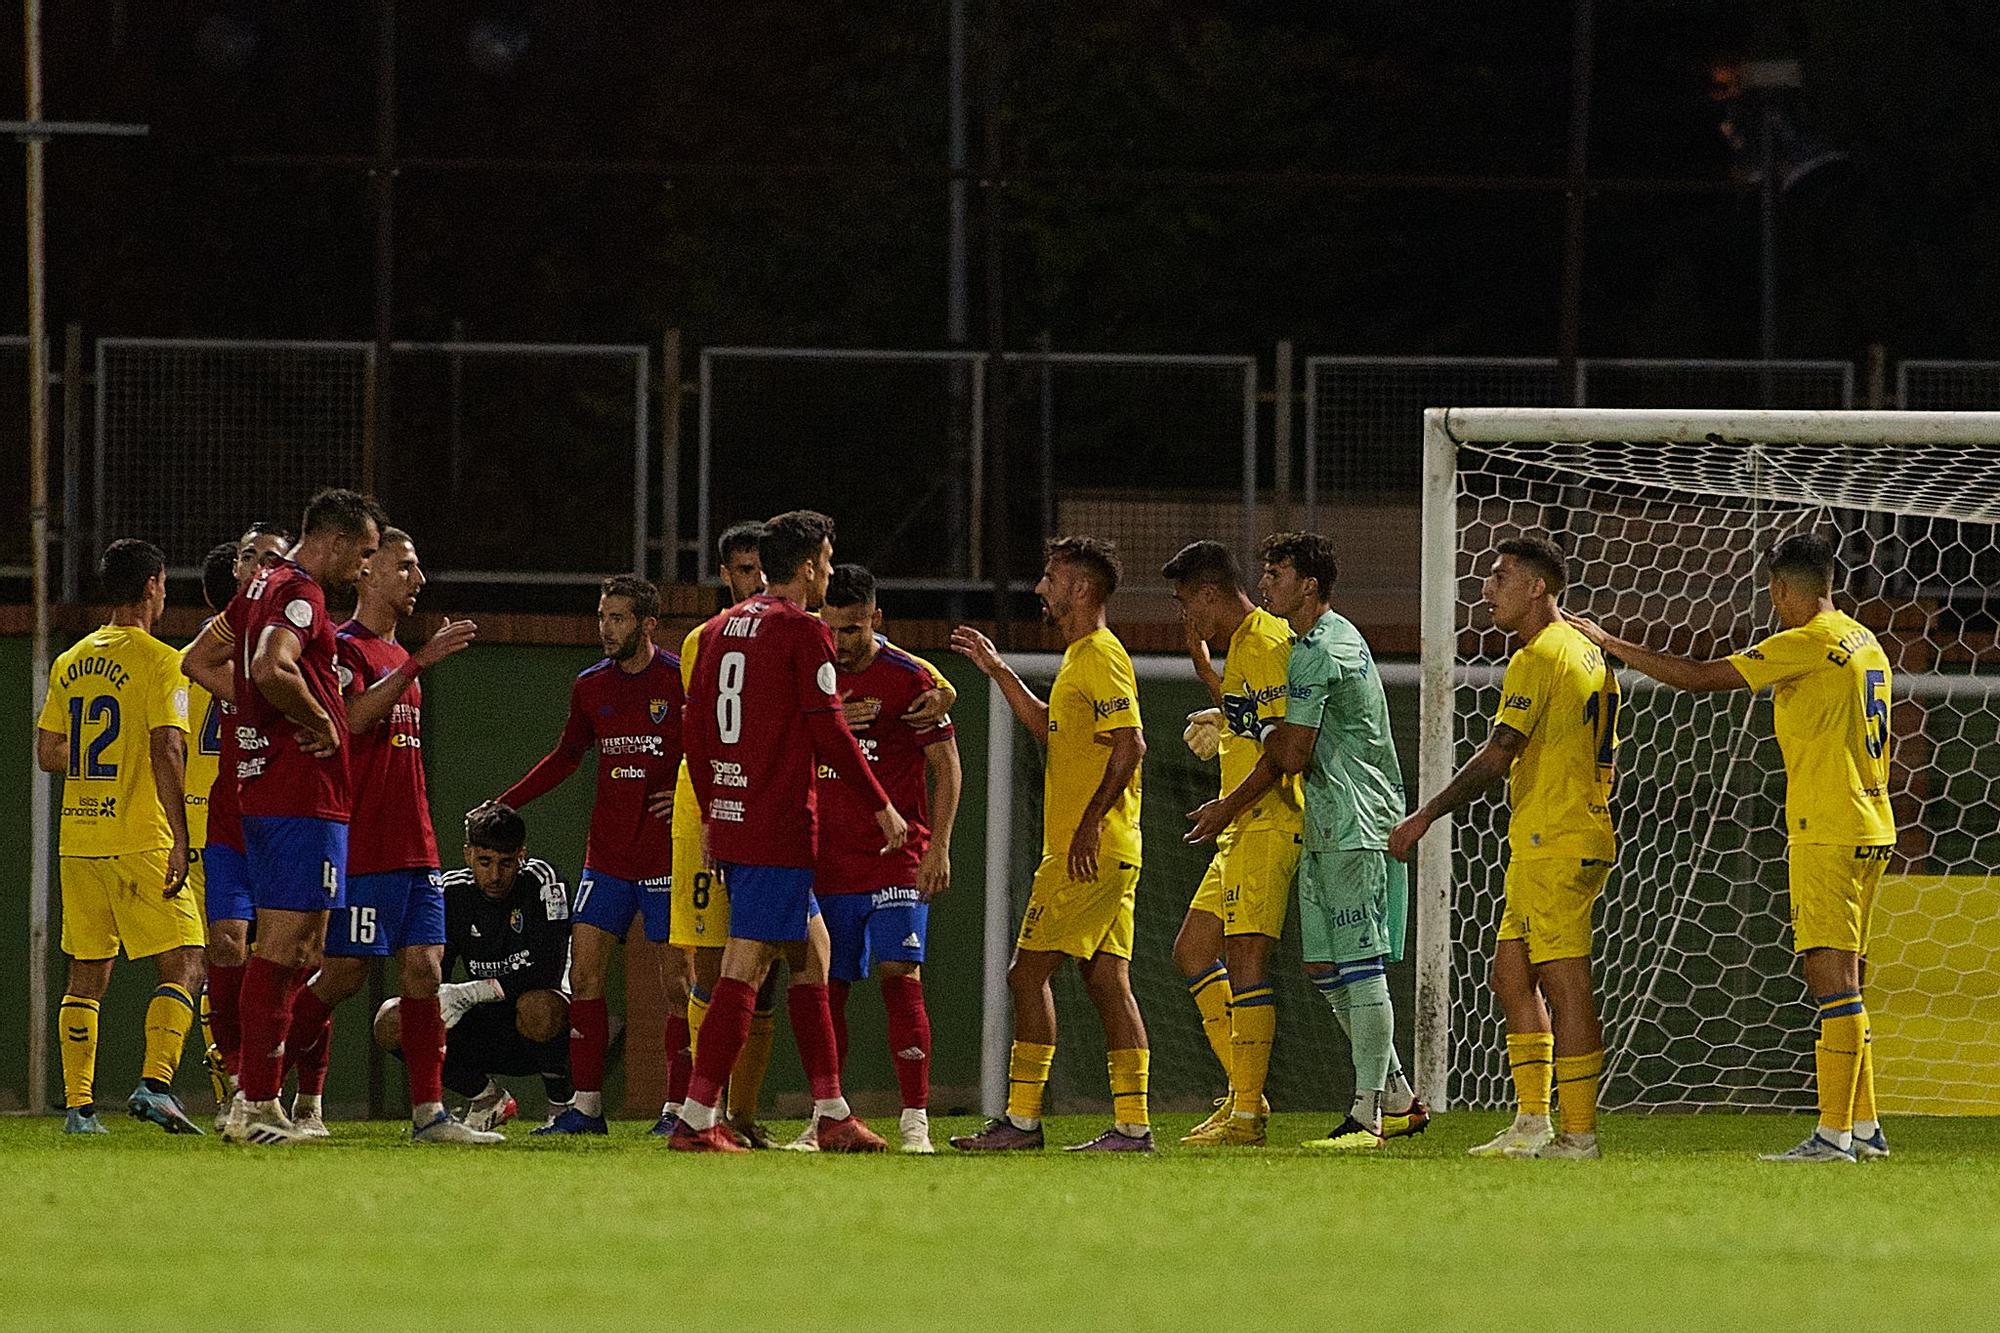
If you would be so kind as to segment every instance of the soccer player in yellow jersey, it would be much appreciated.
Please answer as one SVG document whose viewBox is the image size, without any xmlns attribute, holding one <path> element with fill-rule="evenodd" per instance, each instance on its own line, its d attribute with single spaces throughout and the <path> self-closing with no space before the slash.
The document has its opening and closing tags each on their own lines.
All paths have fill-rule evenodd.
<svg viewBox="0 0 2000 1333">
<path fill-rule="evenodd" d="M 964 625 L 954 631 L 950 644 L 993 680 L 1022 724 L 1046 745 L 1043 856 L 1034 878 L 1008 979 L 1015 1009 L 1007 1110 L 976 1134 L 952 1138 L 953 1147 L 971 1152 L 1042 1148 L 1041 1106 L 1055 1049 L 1056 1015 L 1050 981 L 1064 957 L 1076 958 L 1088 993 L 1103 1023 L 1115 1120 L 1110 1130 L 1073 1150 L 1151 1152 L 1154 1146 L 1147 1106 L 1149 1049 L 1143 1021 L 1130 985 L 1135 895 L 1140 872 L 1141 763 L 1145 748 L 1131 658 L 1106 625 L 1105 604 L 1118 585 L 1120 568 L 1111 542 L 1079 536 L 1052 540 L 1037 594 L 1067 646 L 1046 702 L 1030 691 L 983 633 Z"/>
<path fill-rule="evenodd" d="M 728 936 L 729 898 L 722 874 L 704 864 L 701 815 L 684 760 L 678 772 L 673 811 L 673 851 L 670 944 L 686 956 L 688 970 L 681 997 L 669 986 L 667 1040 L 669 1051 L 670 1085 L 654 1135 L 670 1136 L 677 1121 L 689 1068 L 711 992 L 720 975 L 722 951 Z M 759 989 L 749 1036 L 730 1079 L 728 1124 L 750 1147 L 770 1147 L 769 1134 L 754 1120 L 775 1039 L 776 967 Z M 757 545 L 763 523 L 754 521 L 731 525 L 718 539 L 719 572 L 730 606 L 760 592 L 766 587 Z M 956 691 L 947 684 L 922 696 L 908 720 L 922 725 L 944 717 L 956 700 Z M 681 675 L 684 689 L 692 678 L 701 643 L 702 622 L 689 631 L 681 645 Z M 845 705 L 846 721 L 859 735 L 874 717 L 864 700 Z M 685 1000 L 685 1029 L 673 1019 L 677 1000 Z M 812 1147 L 813 1121 L 796 1147 Z M 939 682 L 945 677 L 925 663 Z"/>
<path fill-rule="evenodd" d="M 189 851 L 184 780 L 188 721 L 187 685 L 175 650 L 150 634 L 166 601 L 166 564 L 159 549 L 141 540 L 113 541 L 99 563 L 99 580 L 112 605 L 111 620 L 56 658 L 36 732 L 36 761 L 43 771 L 64 776 L 60 824 L 62 948 L 71 961 L 59 1018 L 68 1133 L 107 1133 L 97 1117 L 94 1086 L 99 1010 L 121 944 L 129 959 L 155 958 L 160 978 L 146 1014 L 146 1052 L 142 1081 L 127 1100 L 130 1113 L 175 1133 L 200 1134 L 171 1088 L 187 1033 L 193 1023 L 205 936 L 193 894 L 186 889 Z"/>
<path fill-rule="evenodd" d="M 1786 1163 L 1850 1162 L 1889 1155 L 1876 1111 L 1869 1026 L 1861 985 L 1872 906 L 1897 835 L 1888 787 L 1892 666 L 1873 632 L 1834 606 L 1835 548 L 1826 538 L 1807 531 L 1779 541 L 1766 557 L 1770 599 L 1781 629 L 1752 647 L 1720 660 L 1694 661 L 1648 650 L 1579 619 L 1576 626 L 1602 648 L 1663 683 L 1694 692 L 1773 688 L 1775 729 L 1785 763 L 1791 921 L 1806 983 L 1817 1000 L 1819 1038 L 1814 1050 L 1820 1122 L 1799 1146 L 1763 1159 Z"/>
<path fill-rule="evenodd" d="M 1508 1056 L 1519 1101 L 1516 1120 L 1495 1138 L 1470 1150 L 1476 1156 L 1594 1159 L 1600 1155 L 1596 1137 L 1597 1094 L 1603 1063 L 1602 1038 L 1591 975 L 1592 911 L 1614 865 L 1615 837 L 1609 806 L 1617 742 L 1618 683 L 1601 650 L 1565 619 L 1557 602 L 1567 583 L 1566 559 L 1547 536 L 1529 534 L 1500 542 L 1481 593 L 1496 626 L 1522 640 L 1503 675 L 1501 703 L 1489 738 L 1443 789 L 1391 832 L 1390 853 L 1407 861 L 1434 820 L 1462 807 L 1504 774 L 1509 777 L 1510 853 L 1491 983 L 1506 1019 Z M 1550 1135 L 1551 1079 L 1560 1098 L 1560 1134 Z"/>
<path fill-rule="evenodd" d="M 1230 1095 L 1218 1102 L 1216 1112 L 1181 1141 L 1201 1145 L 1262 1145 L 1269 1106 L 1263 1095 L 1276 1027 L 1275 992 L 1268 975 L 1271 950 L 1283 929 L 1302 846 L 1303 818 L 1299 780 L 1294 774 L 1280 781 L 1216 836 L 1216 851 L 1190 903 L 1174 945 L 1174 958 L 1198 1007 L 1205 1036 L 1229 1080 Z M 1163 567 L 1189 638 L 1191 656 L 1219 707 L 1192 715 L 1187 738 L 1191 750 L 1203 761 L 1220 755 L 1221 793 L 1234 791 L 1257 765 L 1266 738 L 1284 718 L 1293 631 L 1286 621 L 1253 603 L 1243 589 L 1236 560 L 1219 541 L 1198 541 L 1185 546 Z M 1215 674 L 1207 646 L 1218 639 L 1227 643 L 1223 672 Z"/>
</svg>

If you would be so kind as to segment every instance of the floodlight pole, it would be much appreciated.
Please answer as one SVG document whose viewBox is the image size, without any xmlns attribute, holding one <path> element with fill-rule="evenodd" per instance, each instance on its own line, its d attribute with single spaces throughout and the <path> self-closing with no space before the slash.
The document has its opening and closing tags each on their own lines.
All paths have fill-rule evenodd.
<svg viewBox="0 0 2000 1333">
<path fill-rule="evenodd" d="M 45 158 L 48 141 L 53 137 L 130 136 L 146 134 L 147 126 L 42 120 L 41 0 L 24 0 L 24 121 L 0 123 L 0 131 L 14 134 L 26 147 L 26 224 L 31 556 L 34 610 L 30 727 L 34 726 L 45 696 L 50 658 L 49 481 L 48 357 L 46 323 Z M 29 901 L 28 1107 L 37 1113 L 47 1106 L 50 827 L 50 776 L 30 764 L 31 878 Z"/>
</svg>

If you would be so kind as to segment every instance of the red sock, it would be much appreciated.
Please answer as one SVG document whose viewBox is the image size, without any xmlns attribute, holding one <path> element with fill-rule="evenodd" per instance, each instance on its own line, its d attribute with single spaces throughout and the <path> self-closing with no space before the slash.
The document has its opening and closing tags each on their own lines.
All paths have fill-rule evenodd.
<svg viewBox="0 0 2000 1333">
<path fill-rule="evenodd" d="M 788 1006 L 795 1042 L 815 1101 L 841 1097 L 839 1056 L 827 985 L 795 983 L 788 988 Z"/>
<path fill-rule="evenodd" d="M 575 1089 L 588 1092 L 601 1092 L 608 1045 L 608 1012 L 606 1000 L 600 997 L 595 999 L 573 999 L 569 1007 L 571 1076 Z"/>
<path fill-rule="evenodd" d="M 279 1095 L 285 1042 L 289 1026 L 291 993 L 297 969 L 278 966 L 261 956 L 254 956 L 245 968 L 240 997 L 241 1040 L 239 1082 L 244 1097 L 250 1101 L 271 1101 Z"/>
<path fill-rule="evenodd" d="M 690 1033 L 684 1006 L 678 1012 L 670 1013 L 665 1023 L 664 1042 L 666 1058 L 667 1083 L 666 1102 L 673 1104 L 682 1103 L 685 1099 L 692 1070 L 692 1059 L 690 1051 Z"/>
<path fill-rule="evenodd" d="M 286 1049 L 285 1067 L 298 1069 L 297 1092 L 302 1095 L 322 1096 L 330 1062 L 331 1032 L 334 1011 L 308 985 L 297 988 L 291 1004 L 291 1019 Z"/>
<path fill-rule="evenodd" d="M 889 1044 L 905 1108 L 927 1108 L 929 1097 L 929 1076 L 932 1036 L 920 977 L 905 975 L 883 975 L 879 981 L 887 1014 Z"/>
<path fill-rule="evenodd" d="M 210 1003 L 210 1020 L 211 1034 L 222 1056 L 226 1068 L 233 1074 L 238 1073 L 241 1044 L 240 1002 L 245 967 L 241 965 L 210 965 L 206 985 Z"/>
<path fill-rule="evenodd" d="M 846 1010 L 851 990 L 851 983 L 834 978 L 827 984 L 829 1008 L 839 1066 L 843 1070 L 849 1047 L 849 1039 Z"/>
<path fill-rule="evenodd" d="M 725 977 L 718 981 L 710 997 L 709 1010 L 704 1020 L 686 1100 L 718 1110 L 722 1104 L 722 1090 L 747 1039 L 754 1011 L 756 991 L 746 983 Z"/>
<path fill-rule="evenodd" d="M 399 1005 L 401 1017 L 400 1042 L 406 1063 L 410 1097 L 413 1107 L 442 1102 L 442 1073 L 446 1048 L 446 1036 L 438 997 L 433 995 L 426 998 L 403 996 Z"/>
</svg>

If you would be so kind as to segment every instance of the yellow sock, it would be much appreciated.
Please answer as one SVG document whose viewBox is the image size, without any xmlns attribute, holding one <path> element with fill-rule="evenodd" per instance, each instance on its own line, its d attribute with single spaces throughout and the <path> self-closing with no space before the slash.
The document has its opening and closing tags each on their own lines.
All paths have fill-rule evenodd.
<svg viewBox="0 0 2000 1333">
<path fill-rule="evenodd" d="M 690 1062 L 698 1055 L 698 1043 L 700 1030 L 709 1008 L 709 998 L 697 988 L 691 988 L 687 1008 L 687 1019 L 689 1030 Z"/>
<path fill-rule="evenodd" d="M 227 1104 L 230 1098 L 227 1069 L 212 1033 L 210 1000 L 205 985 L 198 995 L 198 1032 L 214 1095 L 219 1106 Z"/>
<path fill-rule="evenodd" d="M 1259 1115 L 1270 1063 L 1276 1024 L 1274 987 L 1263 985 L 1236 994 L 1231 1010 L 1232 1031 L 1230 1076 L 1233 1098 L 1232 1113 L 1239 1116 Z"/>
<path fill-rule="evenodd" d="M 1519 1114 L 1535 1116 L 1548 1116 L 1552 1090 L 1553 1034 L 1547 1032 L 1520 1034 L 1508 1034 L 1507 1039 L 1508 1057 L 1516 1089 Z"/>
<path fill-rule="evenodd" d="M 1880 1124 L 1875 1100 L 1874 1067 L 1872 1052 L 1872 1027 L 1864 1011 L 1859 1068 L 1854 1099 L 1853 1119 L 1856 1124 L 1867 1122 Z"/>
<path fill-rule="evenodd" d="M 1868 1024 L 1859 992 L 1846 992 L 1819 997 L 1820 1039 L 1815 1050 L 1821 1128 L 1836 1134 L 1851 1132 L 1855 1114 L 1855 1104 L 1864 1037 Z"/>
<path fill-rule="evenodd" d="M 1218 960 L 1210 969 L 1186 984 L 1197 1006 L 1203 1031 L 1225 1075 L 1229 1075 L 1234 1063 L 1230 1010 L 1233 1000 L 1230 978 L 1225 965 Z"/>
<path fill-rule="evenodd" d="M 1553 1069 L 1558 1096 L 1561 1131 L 1566 1134 L 1594 1134 L 1596 1129 L 1599 1084 L 1604 1062 L 1604 1053 L 1601 1049 L 1578 1056 L 1558 1056 L 1554 1058 Z"/>
<path fill-rule="evenodd" d="M 1007 1115 L 1016 1121 L 1039 1122 L 1050 1069 L 1055 1051 L 1055 1046 L 1018 1041 L 1011 1043 Z"/>
<path fill-rule="evenodd" d="M 65 1087 L 65 1104 L 67 1108 L 87 1107 L 93 1103 L 94 1067 L 98 1041 L 99 1001 L 65 994 L 59 1005 L 59 1029 L 62 1040 L 61 1055 Z"/>
<path fill-rule="evenodd" d="M 775 1013 L 773 1009 L 759 1009 L 754 1012 L 750 1030 L 731 1076 L 728 1088 L 729 1115 L 754 1118 L 771 1057 L 776 1028 Z"/>
<path fill-rule="evenodd" d="M 1150 1126 L 1147 1094 L 1148 1088 L 1150 1051 L 1146 1048 L 1127 1048 L 1107 1052 L 1107 1064 L 1113 1103 L 1115 1125 L 1144 1129 Z"/>
<path fill-rule="evenodd" d="M 146 1012 L 145 1025 L 146 1044 L 142 1076 L 168 1084 L 173 1082 L 183 1052 L 186 1036 L 196 1017 L 194 1000 L 187 990 L 175 983 L 164 983 L 156 987 Z"/>
</svg>

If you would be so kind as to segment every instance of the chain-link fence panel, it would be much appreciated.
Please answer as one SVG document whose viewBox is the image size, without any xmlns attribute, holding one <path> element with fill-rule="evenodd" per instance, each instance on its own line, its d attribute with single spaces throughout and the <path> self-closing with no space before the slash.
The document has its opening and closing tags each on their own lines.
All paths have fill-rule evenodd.
<svg viewBox="0 0 2000 1333">
<path fill-rule="evenodd" d="M 1897 376 L 1897 406 L 1906 410 L 1990 410 L 2000 406 L 2000 362 L 1982 361 L 1911 360 L 1900 363 Z"/>
<path fill-rule="evenodd" d="M 1579 363 L 1579 404 L 1595 407 L 1640 408 L 1852 408 L 1854 395 L 1854 367 L 1844 361 L 1671 359 L 1587 359 Z"/>
</svg>

